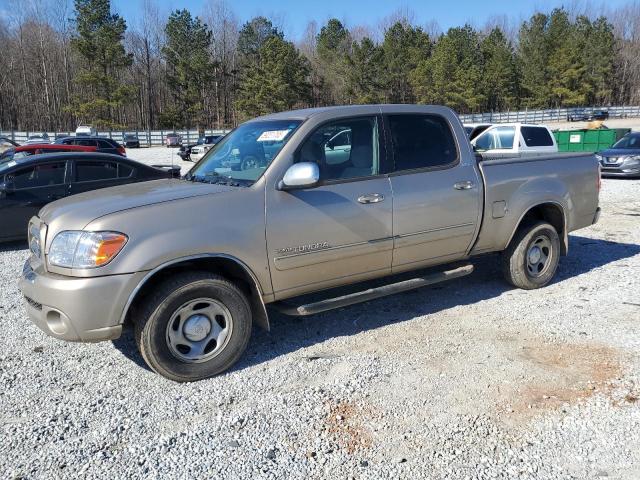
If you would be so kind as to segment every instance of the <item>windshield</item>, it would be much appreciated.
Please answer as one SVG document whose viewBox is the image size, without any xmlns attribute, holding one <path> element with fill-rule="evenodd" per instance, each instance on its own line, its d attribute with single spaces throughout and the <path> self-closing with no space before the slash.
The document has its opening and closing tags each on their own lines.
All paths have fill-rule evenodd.
<svg viewBox="0 0 640 480">
<path fill-rule="evenodd" d="M 614 149 L 640 149 L 640 134 L 633 134 L 631 135 L 626 135 L 611 147 Z"/>
<path fill-rule="evenodd" d="M 224 137 L 198 162 L 187 176 L 187 179 L 201 181 L 233 181 L 244 184 L 256 182 L 291 136 L 292 132 L 300 125 L 301 121 L 281 120 L 265 120 L 246 123 L 240 126 Z"/>
</svg>

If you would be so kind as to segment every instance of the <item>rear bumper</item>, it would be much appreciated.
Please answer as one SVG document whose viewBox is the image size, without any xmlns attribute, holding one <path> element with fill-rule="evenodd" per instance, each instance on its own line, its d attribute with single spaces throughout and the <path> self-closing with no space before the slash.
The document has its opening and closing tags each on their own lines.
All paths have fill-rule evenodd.
<svg viewBox="0 0 640 480">
<path fill-rule="evenodd" d="M 19 287 L 24 297 L 26 312 L 33 323 L 50 336 L 66 341 L 95 342 L 118 338 L 122 332 L 121 316 L 130 294 L 145 274 L 139 273 L 88 278 L 67 277 L 33 269 L 28 259 L 19 280 Z"/>
</svg>

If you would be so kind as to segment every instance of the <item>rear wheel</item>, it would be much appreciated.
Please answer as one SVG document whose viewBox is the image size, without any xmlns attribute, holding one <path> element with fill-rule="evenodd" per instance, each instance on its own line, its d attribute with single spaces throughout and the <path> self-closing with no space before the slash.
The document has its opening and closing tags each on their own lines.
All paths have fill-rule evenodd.
<svg viewBox="0 0 640 480">
<path fill-rule="evenodd" d="M 196 272 L 178 275 L 162 283 L 137 311 L 134 318 L 136 343 L 148 366 L 164 377 L 180 382 L 195 381 L 213 376 L 230 368 L 240 357 L 246 348 L 251 334 L 252 321 L 249 303 L 243 292 L 235 285 L 222 277 L 205 272 Z"/>
<path fill-rule="evenodd" d="M 546 222 L 539 222 L 521 227 L 516 234 L 507 248 L 502 255 L 502 268 L 504 277 L 510 284 L 523 289 L 533 289 L 542 287 L 549 283 L 555 274 L 559 262 L 560 252 L 560 240 L 557 232 L 553 226 Z"/>
</svg>

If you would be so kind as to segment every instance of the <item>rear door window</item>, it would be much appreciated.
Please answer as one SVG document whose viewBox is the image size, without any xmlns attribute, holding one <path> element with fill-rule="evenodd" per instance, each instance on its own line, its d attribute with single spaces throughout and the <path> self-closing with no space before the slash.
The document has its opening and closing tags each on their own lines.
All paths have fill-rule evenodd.
<svg viewBox="0 0 640 480">
<path fill-rule="evenodd" d="M 128 165 L 122 164 L 118 164 L 118 178 L 128 178 L 132 176 L 133 172 L 133 168 Z"/>
<path fill-rule="evenodd" d="M 521 128 L 521 132 L 526 144 L 528 147 L 543 146 L 553 146 L 553 140 L 549 132 L 546 128 L 540 127 L 523 127 Z"/>
<path fill-rule="evenodd" d="M 102 149 L 107 149 L 114 148 L 112 144 L 105 140 L 98 140 L 98 147 Z"/>
<path fill-rule="evenodd" d="M 81 161 L 76 163 L 76 182 L 82 182 L 115 179 L 118 177 L 118 165 L 114 162 L 101 162 Z"/>
<path fill-rule="evenodd" d="M 96 140 L 88 139 L 76 139 L 74 142 L 75 145 L 86 146 L 95 147 L 98 145 L 97 144 Z"/>
<path fill-rule="evenodd" d="M 389 125 L 391 136 L 395 172 L 427 168 L 440 168 L 452 165 L 457 161 L 458 156 L 455 139 L 448 123 L 444 118 L 438 115 L 428 114 L 415 115 L 410 114 L 388 116 Z"/>
</svg>

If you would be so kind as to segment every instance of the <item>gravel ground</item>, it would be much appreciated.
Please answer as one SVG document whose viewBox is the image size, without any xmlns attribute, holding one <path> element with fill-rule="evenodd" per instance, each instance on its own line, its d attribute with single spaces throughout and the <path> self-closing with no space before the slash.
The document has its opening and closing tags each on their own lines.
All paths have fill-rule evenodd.
<svg viewBox="0 0 640 480">
<path fill-rule="evenodd" d="M 47 337 L 27 320 L 15 282 L 27 253 L 22 243 L 0 247 L 0 478 L 349 478 L 364 479 L 397 478 L 639 479 L 640 473 L 640 370 L 638 324 L 640 317 L 640 181 L 604 180 L 601 202 L 604 212 L 600 224 L 571 235 L 570 255 L 562 259 L 556 281 L 540 291 L 511 290 L 502 280 L 494 258 L 481 259 L 473 276 L 302 320 L 273 314 L 271 333 L 256 331 L 244 359 L 228 374 L 193 384 L 175 384 L 149 371 L 139 360 L 130 331 L 117 341 L 98 344 L 68 344 Z M 135 151 L 147 155 L 158 149 Z"/>
</svg>

